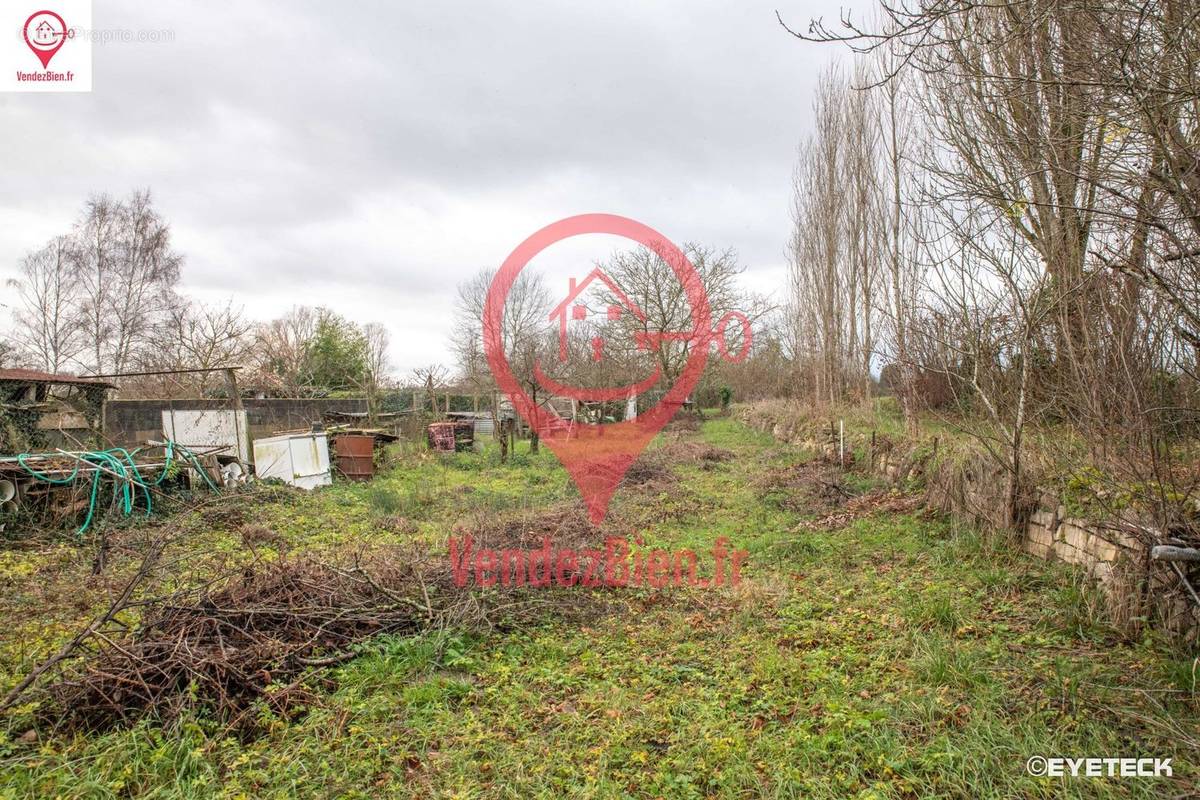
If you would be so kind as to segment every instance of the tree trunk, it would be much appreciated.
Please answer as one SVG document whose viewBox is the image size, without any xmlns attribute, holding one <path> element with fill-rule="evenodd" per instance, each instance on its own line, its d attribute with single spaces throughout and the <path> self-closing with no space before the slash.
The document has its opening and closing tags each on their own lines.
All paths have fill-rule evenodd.
<svg viewBox="0 0 1200 800">
<path fill-rule="evenodd" d="M 531 454 L 535 454 L 539 453 L 539 446 L 540 444 L 539 435 L 535 426 L 530 424 L 530 450 Z M 532 398 L 535 409 L 538 404 L 537 389 L 535 384 L 532 389 Z"/>
</svg>

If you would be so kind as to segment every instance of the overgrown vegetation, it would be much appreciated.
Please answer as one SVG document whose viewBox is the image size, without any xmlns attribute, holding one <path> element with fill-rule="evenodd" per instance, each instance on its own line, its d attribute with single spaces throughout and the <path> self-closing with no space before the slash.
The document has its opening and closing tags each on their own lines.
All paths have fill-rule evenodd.
<svg viewBox="0 0 1200 800">
<path fill-rule="evenodd" d="M 1169 2 L 1010 0 L 994 3 L 879 0 L 873 13 L 795 26 L 793 34 L 806 42 L 840 42 L 855 53 L 852 70 L 829 66 L 813 99 L 814 131 L 802 144 L 795 174 L 789 308 L 783 317 L 790 338 L 791 395 L 825 407 L 871 400 L 874 369 L 900 401 L 911 436 L 928 409 L 953 419 L 999 471 L 1006 499 L 1004 524 L 1017 528 L 1032 510 L 1027 502 L 1040 488 L 1037 458 L 1058 460 L 1077 490 L 1086 473 L 1091 505 L 1142 528 L 1146 541 L 1200 543 L 1200 529 L 1185 508 L 1200 492 L 1197 459 L 1199 321 L 1195 310 L 1200 262 L 1200 214 L 1196 213 L 1197 174 L 1198 41 L 1194 6 Z"/>
<path fill-rule="evenodd" d="M 148 717 L 90 735 L 57 732 L 45 698 L 10 711 L 1 741 L 5 797 L 747 797 L 854 797 L 1171 796 L 1195 784 L 1200 731 L 1196 666 L 1153 639 L 1124 640 L 1105 624 L 1093 592 L 1064 569 L 1022 558 L 989 538 L 917 510 L 861 472 L 841 473 L 837 498 L 808 500 L 813 485 L 802 481 L 813 455 L 724 418 L 658 438 L 646 458 L 670 471 L 674 487 L 662 492 L 656 479 L 620 489 L 605 529 L 640 536 L 646 547 L 709 549 L 719 535 L 752 553 L 740 590 L 630 590 L 587 615 L 542 614 L 499 629 L 466 625 L 374 636 L 354 646 L 354 658 L 271 683 L 304 690 L 298 704 L 252 703 L 252 736 L 203 703 L 188 704 L 167 722 Z M 250 566 L 263 574 L 297 554 L 317 560 L 349 547 L 395 546 L 441 548 L 454 530 L 538 538 L 546 531 L 588 531 L 572 488 L 551 456 L 521 452 L 504 465 L 493 454 L 404 455 L 371 485 L 340 484 L 310 495 L 275 488 L 171 521 L 180 529 L 152 582 L 157 591 L 197 585 L 208 576 Z M 136 568 L 147 530 L 114 531 L 118 554 L 104 575 L 89 579 L 87 548 L 48 540 L 4 552 L 0 567 L 5 638 L 0 653 L 5 690 L 92 615 Z M 1030 778 L 1023 765 L 1031 754 L 1095 754 L 1173 756 L 1175 778 L 1059 780 Z M 564 593 L 573 604 L 612 599 L 607 592 Z M 520 596 L 496 591 L 502 603 Z"/>
</svg>

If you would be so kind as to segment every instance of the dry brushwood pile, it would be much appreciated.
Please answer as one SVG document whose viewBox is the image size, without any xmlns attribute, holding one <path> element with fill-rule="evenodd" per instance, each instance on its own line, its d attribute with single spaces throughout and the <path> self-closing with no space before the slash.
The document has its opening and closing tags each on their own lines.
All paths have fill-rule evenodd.
<svg viewBox="0 0 1200 800">
<path fill-rule="evenodd" d="M 304 559 L 279 561 L 227 579 L 211 589 L 164 598 L 144 608 L 140 626 L 122 637 L 115 631 L 100 635 L 97 651 L 68 668 L 63 677 L 48 688 L 59 725 L 99 730 L 150 713 L 169 720 L 191 701 L 204 705 L 235 728 L 245 728 L 255 703 L 261 700 L 278 713 L 286 713 L 309 699 L 300 679 L 307 667 L 333 663 L 354 644 L 378 633 L 416 631 L 449 614 L 446 592 L 430 585 L 402 561 L 377 555 L 368 563 L 355 563 L 345 568 Z"/>
<path fill-rule="evenodd" d="M 659 490 L 672 486 L 678 482 L 678 477 L 671 469 L 667 459 L 659 452 L 643 453 L 643 454 L 632 463 L 622 479 L 622 484 L 628 486 L 638 486 L 650 489 Z"/>
<path fill-rule="evenodd" d="M 699 414 L 688 412 L 679 412 L 664 426 L 663 430 L 667 432 L 694 432 L 699 430 L 701 425 L 701 418 Z"/>
<path fill-rule="evenodd" d="M 734 453 L 729 450 L 701 442 L 692 442 L 681 441 L 667 444 L 655 452 L 670 463 L 685 464 L 697 464 L 706 469 L 710 468 L 715 464 L 728 462 L 734 459 Z"/>
<path fill-rule="evenodd" d="M 567 503 L 546 509 L 508 516 L 491 514 L 479 514 L 467 524 L 457 525 L 454 532 L 456 536 L 470 535 L 478 547 L 500 550 L 507 548 L 523 549 L 540 547 L 548 536 L 557 548 L 584 549 L 602 547 L 607 536 L 620 535 L 612 532 L 620 529 L 620 521 L 613 515 L 607 517 L 604 531 L 591 522 L 583 505 L 578 503 Z"/>
<path fill-rule="evenodd" d="M 842 507 L 829 512 L 816 519 L 803 521 L 798 527 L 803 529 L 831 531 L 845 527 L 857 519 L 879 513 L 898 514 L 909 514 L 923 506 L 923 499 L 916 495 L 906 495 L 890 490 L 878 490 L 852 498 Z"/>
<path fill-rule="evenodd" d="M 766 474 L 758 483 L 756 490 L 759 497 L 790 511 L 815 514 L 815 518 L 802 521 L 797 529 L 816 530 L 834 530 L 848 525 L 857 519 L 879 513 L 902 514 L 912 513 L 924 505 L 923 497 L 912 494 L 905 494 L 894 489 L 877 489 L 858 495 L 846 484 L 844 471 L 838 468 L 836 455 L 804 462 L 784 470 Z"/>
<path fill-rule="evenodd" d="M 711 469 L 714 465 L 731 461 L 735 455 L 729 450 L 698 442 L 673 442 L 655 450 L 644 453 L 631 464 L 622 481 L 623 485 L 644 487 L 658 492 L 679 483 L 679 476 L 671 469 L 672 465 L 694 464 L 704 469 Z"/>
<path fill-rule="evenodd" d="M 759 497 L 766 501 L 773 502 L 781 508 L 800 513 L 828 511 L 839 507 L 855 496 L 846 486 L 841 471 L 832 465 L 818 461 L 808 461 L 785 470 L 769 473 L 760 480 L 756 488 Z"/>
<path fill-rule="evenodd" d="M 316 668 L 340 663 L 355 655 L 355 645 L 381 633 L 407 634 L 451 627 L 508 627 L 553 607 L 587 604 L 586 592 L 559 598 L 548 592 L 514 596 L 455 588 L 445 554 L 434 559 L 408 548 L 391 548 L 366 555 L 356 554 L 338 563 L 320 562 L 304 557 L 256 566 L 203 590 L 175 595 L 145 606 L 138 626 L 129 632 L 114 620 L 94 637 L 94 649 L 67 666 L 59 679 L 50 684 L 44 722 L 71 729 L 100 730 L 149 715 L 168 721 L 189 705 L 200 706 L 244 736 L 255 732 L 260 704 L 278 715 L 290 715 L 306 707 L 314 697 L 309 687 Z M 528 538 L 515 526 L 496 530 L 488 539 L 513 546 Z"/>
</svg>

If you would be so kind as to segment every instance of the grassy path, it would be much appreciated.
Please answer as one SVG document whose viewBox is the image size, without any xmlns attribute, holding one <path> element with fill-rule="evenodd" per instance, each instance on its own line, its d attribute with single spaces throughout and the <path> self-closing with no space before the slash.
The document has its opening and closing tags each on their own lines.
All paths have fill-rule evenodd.
<svg viewBox="0 0 1200 800">
<path fill-rule="evenodd" d="M 992 547 L 978 535 L 888 501 L 818 509 L 783 480 L 805 457 L 724 418 L 682 437 L 733 451 L 731 460 L 687 462 L 674 468 L 681 482 L 618 492 L 613 514 L 638 521 L 649 545 L 707 551 L 719 535 L 751 554 L 739 589 L 630 591 L 628 609 L 577 623 L 549 621 L 532 629 L 468 636 L 452 633 L 373 641 L 360 657 L 335 671 L 319 705 L 298 720 L 263 719 L 269 734 L 249 743 L 221 736 L 213 723 L 191 717 L 169 734 L 152 725 L 30 747 L 6 738 L 0 797 L 487 797 L 841 798 L 846 797 L 1179 797 L 1198 782 L 1199 699 L 1192 682 L 1193 663 L 1150 642 L 1124 643 L 1095 618 L 1095 599 L 1069 572 Z M 446 520 L 564 502 L 573 492 L 550 456 L 543 454 L 500 467 L 485 456 L 463 455 L 448 463 L 407 461 L 369 486 L 342 486 L 292 506 L 267 506 L 259 519 L 296 547 L 386 538 L 397 525 L 434 541 L 448 533 Z M 1025 760 L 1034 755 L 1173 757 L 1175 778 L 1034 778 L 1026 775 Z M 867 492 L 871 481 L 857 477 L 849 488 Z"/>
</svg>

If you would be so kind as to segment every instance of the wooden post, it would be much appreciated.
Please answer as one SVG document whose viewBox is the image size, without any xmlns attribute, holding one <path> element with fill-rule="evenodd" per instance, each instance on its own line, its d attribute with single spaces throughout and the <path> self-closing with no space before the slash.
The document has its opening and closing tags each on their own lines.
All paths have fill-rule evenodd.
<svg viewBox="0 0 1200 800">
<path fill-rule="evenodd" d="M 236 372 L 232 367 L 224 370 L 227 392 L 230 396 L 232 409 L 235 413 L 235 423 L 236 451 L 234 455 L 239 465 L 245 467 L 241 455 L 241 439 L 244 434 L 246 438 L 247 451 L 250 447 L 248 430 L 240 430 L 239 420 L 242 415 L 238 412 L 245 411 L 237 381 Z"/>
<path fill-rule="evenodd" d="M 107 420 L 108 400 L 109 390 L 104 390 L 100 396 L 99 430 L 94 432 L 93 438 L 95 446 L 99 449 L 103 444 L 105 440 L 107 428 Z"/>
<path fill-rule="evenodd" d="M 539 451 L 539 446 L 540 442 L 538 433 L 535 427 L 530 426 L 529 434 L 530 438 L 530 454 L 537 454 Z M 537 388 L 535 384 L 532 388 L 532 400 L 536 408 L 538 405 Z"/>
<path fill-rule="evenodd" d="M 493 438 L 499 437 L 501 423 L 499 405 L 499 393 L 493 390 L 492 397 L 492 403 L 491 405 L 493 425 L 492 432 Z"/>
<path fill-rule="evenodd" d="M 239 411 L 244 409 L 237 382 L 235 369 L 230 368 L 224 370 L 225 379 L 227 390 L 231 400 L 233 409 Z"/>
<path fill-rule="evenodd" d="M 844 420 L 839 420 L 839 466 L 844 469 L 846 465 L 845 460 L 844 433 Z"/>
</svg>

